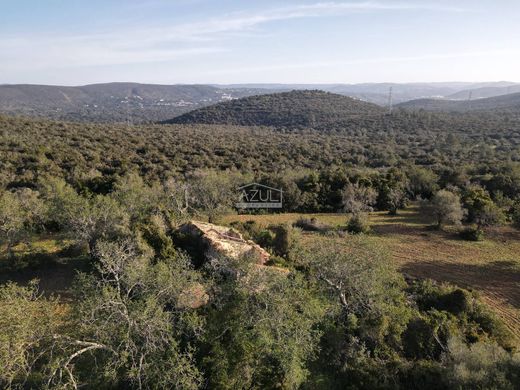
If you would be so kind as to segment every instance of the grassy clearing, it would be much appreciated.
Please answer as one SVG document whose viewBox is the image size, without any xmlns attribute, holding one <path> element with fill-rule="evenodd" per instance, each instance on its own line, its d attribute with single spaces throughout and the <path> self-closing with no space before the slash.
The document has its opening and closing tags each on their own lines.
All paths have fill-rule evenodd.
<svg viewBox="0 0 520 390">
<path fill-rule="evenodd" d="M 311 218 L 315 218 L 321 222 L 329 225 L 335 227 L 345 226 L 348 219 L 348 215 L 341 213 L 334 214 L 334 213 L 327 214 L 321 213 L 306 214 L 300 213 L 285 213 L 283 214 L 276 214 L 254 215 L 250 214 L 234 215 L 228 215 L 220 218 L 219 223 L 228 224 L 234 221 L 246 222 L 247 221 L 253 220 L 262 227 L 266 227 L 271 224 L 290 223 L 296 222 L 301 217 L 309 219 Z"/>
<path fill-rule="evenodd" d="M 28 238 L 14 247 L 14 258 L 8 258 L 5 247 L 0 247 L 0 283 L 12 281 L 25 285 L 35 279 L 39 281 L 39 290 L 45 294 L 57 294 L 66 299 L 70 295 L 69 290 L 77 271 L 88 269 L 89 262 L 84 249 L 66 236 L 58 234 L 47 234 Z"/>
<path fill-rule="evenodd" d="M 420 216 L 415 205 L 395 216 L 390 216 L 383 212 L 371 213 L 370 218 L 373 232 L 366 238 L 387 249 L 396 265 L 402 272 L 413 277 L 428 278 L 443 282 L 448 282 L 479 291 L 483 299 L 504 321 L 520 342 L 520 232 L 508 226 L 490 229 L 486 233 L 486 239 L 481 242 L 464 241 L 458 237 L 456 228 L 449 228 L 444 231 L 431 230 L 431 221 L 426 220 Z M 279 223 L 292 223 L 302 216 L 309 218 L 315 217 L 318 221 L 336 227 L 344 226 L 349 218 L 344 214 L 273 214 L 269 215 L 232 215 L 222 218 L 223 223 L 253 220 L 263 226 Z M 325 244 L 333 241 L 349 247 L 349 237 L 337 237 L 313 233 L 304 233 L 303 238 L 304 243 L 313 244 L 317 243 Z"/>
</svg>

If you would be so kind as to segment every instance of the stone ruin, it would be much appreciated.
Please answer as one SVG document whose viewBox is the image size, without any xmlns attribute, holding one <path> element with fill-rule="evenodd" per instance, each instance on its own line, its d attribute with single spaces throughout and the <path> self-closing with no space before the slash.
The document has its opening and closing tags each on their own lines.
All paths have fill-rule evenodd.
<svg viewBox="0 0 520 390">
<path fill-rule="evenodd" d="M 247 256 L 255 259 L 256 263 L 260 265 L 265 265 L 270 258 L 270 254 L 260 246 L 252 241 L 244 239 L 239 232 L 231 228 L 204 222 L 195 221 L 191 221 L 179 227 L 179 232 L 194 238 L 200 240 L 201 244 L 205 246 L 205 256 L 208 258 L 224 256 L 233 259 L 238 259 L 242 257 Z"/>
<path fill-rule="evenodd" d="M 179 227 L 179 232 L 192 238 L 197 242 L 204 247 L 204 261 L 212 261 L 216 259 L 221 272 L 231 276 L 240 280 L 241 285 L 254 293 L 258 293 L 263 291 L 271 278 L 285 277 L 289 274 L 289 270 L 285 268 L 272 265 L 266 265 L 270 258 L 270 254 L 264 249 L 253 241 L 244 239 L 241 234 L 234 229 L 205 222 L 191 221 Z M 247 257 L 253 259 L 254 263 L 250 264 L 248 272 L 243 272 L 237 269 L 232 265 L 226 262 L 225 259 L 237 260 L 243 257 Z"/>
</svg>

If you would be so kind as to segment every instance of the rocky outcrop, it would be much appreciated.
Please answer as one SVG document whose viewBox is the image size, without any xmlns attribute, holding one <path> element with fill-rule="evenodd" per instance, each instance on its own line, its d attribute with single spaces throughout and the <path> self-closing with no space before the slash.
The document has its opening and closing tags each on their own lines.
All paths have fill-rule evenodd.
<svg viewBox="0 0 520 390">
<path fill-rule="evenodd" d="M 231 228 L 204 222 L 195 221 L 191 221 L 179 227 L 179 231 L 184 234 L 200 240 L 205 247 L 206 252 L 205 254 L 207 258 L 224 256 L 229 258 L 236 259 L 246 256 L 255 259 L 256 264 L 263 265 L 270 259 L 270 254 L 257 244 L 250 240 L 244 239 L 240 233 Z"/>
<path fill-rule="evenodd" d="M 198 262 L 199 266 L 209 261 L 214 270 L 237 280 L 242 287 L 253 293 L 259 293 L 263 291 L 277 278 L 285 278 L 289 273 L 288 269 L 271 265 L 266 265 L 270 257 L 269 253 L 253 241 L 244 239 L 240 233 L 232 228 L 199 221 L 191 221 L 181 226 L 178 231 L 184 238 L 189 237 L 190 243 L 189 247 L 193 250 L 198 250 L 203 259 Z M 185 292 L 178 303 L 180 307 L 198 308 L 207 304 L 209 298 L 203 289 L 195 287 L 191 290 Z M 247 256 L 249 261 L 236 263 L 228 260 L 238 260 Z"/>
</svg>

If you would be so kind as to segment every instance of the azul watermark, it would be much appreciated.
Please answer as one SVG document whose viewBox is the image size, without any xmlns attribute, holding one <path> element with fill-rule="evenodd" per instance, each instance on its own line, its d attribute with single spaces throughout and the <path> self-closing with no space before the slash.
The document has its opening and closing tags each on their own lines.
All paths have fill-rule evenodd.
<svg viewBox="0 0 520 390">
<path fill-rule="evenodd" d="M 251 183 L 238 188 L 240 192 L 240 198 L 238 203 L 236 203 L 236 207 L 240 209 L 258 209 L 262 208 L 266 209 L 275 208 L 282 208 L 283 190 L 256 183 Z"/>
</svg>

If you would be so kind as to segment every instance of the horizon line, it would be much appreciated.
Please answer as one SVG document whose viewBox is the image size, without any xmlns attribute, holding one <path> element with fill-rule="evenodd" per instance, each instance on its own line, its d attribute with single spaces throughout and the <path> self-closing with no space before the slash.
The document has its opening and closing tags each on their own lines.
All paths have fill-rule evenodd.
<svg viewBox="0 0 520 390">
<path fill-rule="evenodd" d="M 483 80 L 465 81 L 457 80 L 435 81 L 392 81 L 374 82 L 370 81 L 358 82 L 253 82 L 219 83 L 211 82 L 180 82 L 168 83 L 152 82 L 130 81 L 115 81 L 97 82 L 82 84 L 59 84 L 29 83 L 0 83 L 0 86 L 37 86 L 68 87 L 73 88 L 97 85 L 118 84 L 135 84 L 144 85 L 167 86 L 219 86 L 223 87 L 230 86 L 253 85 L 264 86 L 273 85 L 287 86 L 294 85 L 310 86 L 321 85 L 344 85 L 348 86 L 365 85 L 376 85 L 389 84 L 402 85 L 425 84 L 443 84 L 454 83 L 466 84 L 505 83 L 520 84 L 520 81 L 516 81 L 501 79 L 503 80 Z"/>
</svg>

